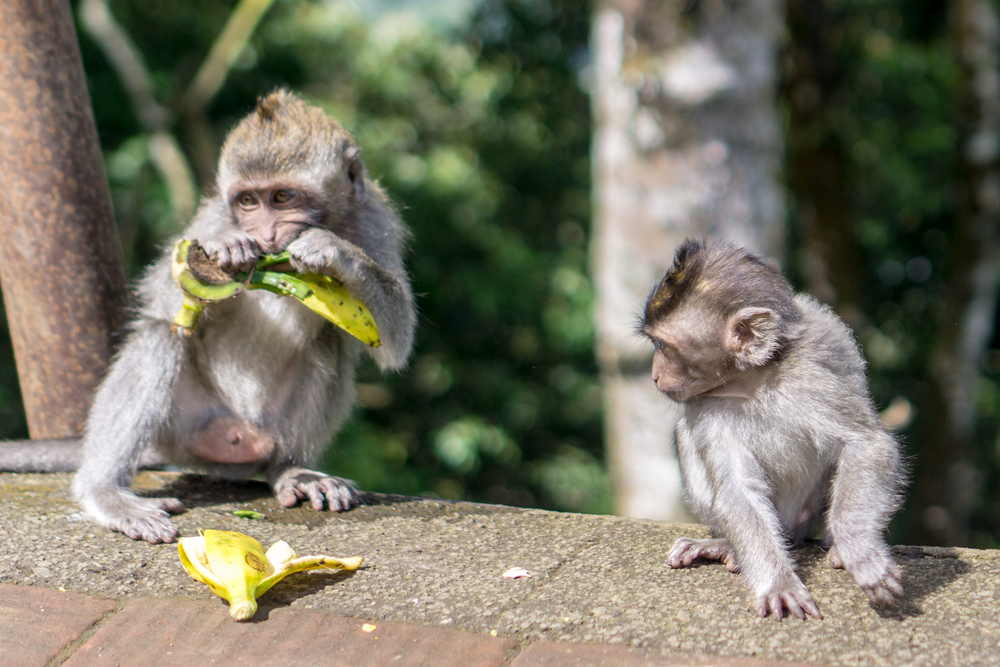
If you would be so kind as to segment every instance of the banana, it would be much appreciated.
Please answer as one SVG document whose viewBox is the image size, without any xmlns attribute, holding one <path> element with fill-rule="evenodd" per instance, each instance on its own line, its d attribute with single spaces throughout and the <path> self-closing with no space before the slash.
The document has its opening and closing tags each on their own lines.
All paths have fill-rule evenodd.
<svg viewBox="0 0 1000 667">
<path fill-rule="evenodd" d="M 306 273 L 297 277 L 309 287 L 313 292 L 302 300 L 306 306 L 371 347 L 376 348 L 380 346 L 380 336 L 371 313 L 363 303 L 352 296 L 341 282 L 327 275 L 311 273 Z"/>
<path fill-rule="evenodd" d="M 298 557 L 285 541 L 276 542 L 265 552 L 260 542 L 244 534 L 230 531 L 204 530 L 200 536 L 181 538 L 178 544 L 179 557 L 184 568 L 197 580 L 206 584 L 215 594 L 230 602 L 230 616 L 240 621 L 251 620 L 257 609 L 257 599 L 282 579 L 292 573 L 310 569 L 355 570 L 363 563 L 363 557 L 358 556 L 341 559 L 325 556 L 312 556 Z"/>
<path fill-rule="evenodd" d="M 245 273 L 229 276 L 212 262 L 198 242 L 181 239 L 174 245 L 171 268 L 173 279 L 184 295 L 184 301 L 174 320 L 174 327 L 184 335 L 190 336 L 207 301 L 218 301 L 234 296 L 244 289 L 264 289 L 279 295 L 294 297 L 315 312 L 375 349 L 381 345 L 378 329 L 368 308 L 351 294 L 341 282 L 330 276 L 313 273 L 300 274 L 292 272 L 264 270 L 272 266 L 286 263 L 289 258 L 288 252 L 262 256 L 249 274 Z"/>
</svg>

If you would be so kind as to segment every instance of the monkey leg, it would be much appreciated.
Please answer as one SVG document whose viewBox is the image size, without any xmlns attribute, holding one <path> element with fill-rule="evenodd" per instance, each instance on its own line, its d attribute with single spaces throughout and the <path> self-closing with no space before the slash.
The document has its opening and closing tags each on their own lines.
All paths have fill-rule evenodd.
<svg viewBox="0 0 1000 667">
<path fill-rule="evenodd" d="M 87 515 L 97 523 L 135 539 L 143 539 L 153 543 L 172 542 L 178 531 L 167 514 L 183 511 L 183 505 L 175 498 L 142 499 L 128 488 L 145 453 L 156 446 L 158 435 L 165 426 L 171 406 L 174 386 L 183 364 L 184 348 L 180 337 L 171 334 L 168 321 L 140 322 L 125 343 L 94 398 L 83 441 L 83 460 L 73 483 L 74 494 Z"/>
<path fill-rule="evenodd" d="M 177 534 L 177 527 L 169 520 L 169 515 L 185 511 L 184 505 L 177 498 L 141 498 L 130 492 L 112 488 L 96 489 L 80 499 L 80 503 L 90 518 L 110 529 L 122 533 L 135 540 L 145 540 L 153 544 L 173 542 Z"/>
<path fill-rule="evenodd" d="M 712 561 L 719 561 L 732 573 L 738 572 L 739 568 L 732 547 L 727 539 L 703 539 L 679 538 L 668 553 L 667 562 L 668 567 L 675 569 L 689 566 L 696 560 L 700 558 Z"/>
<path fill-rule="evenodd" d="M 897 489 L 902 477 L 900 456 L 894 441 L 885 432 L 877 431 L 864 441 L 850 441 L 845 444 L 833 483 L 832 499 L 827 523 L 831 544 L 828 560 L 834 568 L 846 570 L 852 574 L 859 586 L 873 603 L 891 605 L 904 593 L 902 586 L 902 573 L 893 561 L 883 537 L 889 518 L 899 503 Z"/>
<path fill-rule="evenodd" d="M 299 467 L 288 467 L 282 471 L 271 484 L 279 502 L 286 507 L 293 507 L 300 501 L 309 500 L 313 509 L 319 511 L 323 510 L 325 506 L 331 511 L 345 511 L 358 504 L 361 500 L 352 481 Z"/>
</svg>

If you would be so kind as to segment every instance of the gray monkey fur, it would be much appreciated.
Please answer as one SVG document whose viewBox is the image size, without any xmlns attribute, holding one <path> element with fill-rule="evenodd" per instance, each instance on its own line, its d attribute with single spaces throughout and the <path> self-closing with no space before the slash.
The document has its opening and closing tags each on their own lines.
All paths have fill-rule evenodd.
<svg viewBox="0 0 1000 667">
<path fill-rule="evenodd" d="M 136 288 L 137 309 L 126 339 L 96 394 L 82 441 L 82 461 L 73 482 L 74 494 L 91 520 L 132 537 L 156 543 L 173 541 L 178 531 L 167 515 L 184 509 L 177 498 L 141 498 L 128 489 L 137 468 L 157 459 L 222 478 L 242 480 L 263 472 L 278 495 L 310 501 L 314 508 L 347 509 L 358 501 L 352 482 L 310 470 L 348 416 L 355 398 L 354 373 L 362 354 L 368 352 L 383 371 L 403 368 L 412 345 L 417 311 L 402 258 L 408 231 L 377 183 L 367 180 L 352 139 L 336 122 L 285 90 L 268 95 L 230 134 L 221 155 L 217 195 L 205 200 L 182 238 L 199 239 L 210 255 L 248 255 L 237 260 L 253 259 L 258 249 L 238 225 L 228 199 L 230 190 L 243 179 L 287 179 L 321 193 L 323 216 L 287 245 L 294 268 L 332 274 L 369 307 L 380 333 L 382 346 L 373 350 L 292 299 L 261 291 L 244 292 L 231 299 L 209 304 L 190 339 L 170 329 L 183 297 L 171 279 L 169 249 L 146 272 Z M 275 447 L 268 459 L 244 463 L 218 463 L 194 457 L 185 445 L 196 432 L 219 419 L 238 419 L 274 437 Z M 0 468 L 30 470 L 73 469 L 75 441 L 48 441 L 32 461 L 31 443 L 18 455 L 11 443 L 0 444 Z M 69 465 L 52 461 L 65 456 Z"/>
<path fill-rule="evenodd" d="M 794 568 L 787 546 L 801 544 L 822 517 L 832 566 L 846 568 L 873 602 L 891 604 L 902 592 L 900 571 L 893 562 L 883 536 L 891 515 L 899 508 L 906 473 L 898 442 L 882 425 L 868 392 L 864 360 L 849 328 L 828 308 L 807 295 L 793 295 L 787 281 L 756 257 L 740 249 L 688 241 L 678 252 L 672 285 L 668 273 L 650 296 L 642 327 L 647 336 L 658 324 L 669 334 L 671 317 L 690 318 L 681 311 L 693 304 L 704 312 L 722 312 L 718 325 L 742 309 L 754 310 L 764 299 L 773 330 L 761 329 L 764 357 L 720 371 L 727 378 L 719 387 L 685 398 L 685 416 L 677 423 L 675 439 L 687 503 L 718 537 L 712 540 L 679 539 L 668 554 L 669 567 L 688 567 L 698 557 L 722 561 L 733 571 L 740 571 L 755 594 L 758 613 L 821 616 Z"/>
</svg>

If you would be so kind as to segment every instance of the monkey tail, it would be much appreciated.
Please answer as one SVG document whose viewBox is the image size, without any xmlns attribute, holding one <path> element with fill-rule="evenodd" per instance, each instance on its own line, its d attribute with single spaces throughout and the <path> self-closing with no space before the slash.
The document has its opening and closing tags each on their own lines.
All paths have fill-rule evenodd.
<svg viewBox="0 0 1000 667">
<path fill-rule="evenodd" d="M 82 459 L 82 441 L 78 437 L 69 439 L 0 441 L 0 471 L 11 472 L 73 472 L 78 468 Z"/>
<path fill-rule="evenodd" d="M 0 472 L 39 473 L 76 472 L 82 461 L 83 451 L 82 438 L 68 438 L 66 439 L 32 440 L 0 441 Z M 163 469 L 167 463 L 156 451 L 145 451 L 140 459 L 139 469 Z"/>
</svg>

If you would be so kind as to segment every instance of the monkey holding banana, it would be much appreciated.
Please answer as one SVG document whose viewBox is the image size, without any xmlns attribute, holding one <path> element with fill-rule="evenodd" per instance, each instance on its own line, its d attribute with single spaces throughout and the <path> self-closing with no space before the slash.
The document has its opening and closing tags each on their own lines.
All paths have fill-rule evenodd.
<svg viewBox="0 0 1000 667">
<path fill-rule="evenodd" d="M 315 510 L 345 511 L 359 501 L 350 481 L 311 470 L 350 412 L 355 396 L 355 367 L 366 350 L 384 371 L 403 368 L 411 350 L 416 317 L 414 300 L 402 258 L 408 231 L 379 185 L 369 179 L 352 136 L 333 119 L 288 91 L 280 90 L 260 99 L 256 108 L 229 133 L 220 156 L 215 196 L 204 200 L 183 237 L 197 241 L 224 272 L 249 271 L 261 255 L 287 251 L 295 271 L 332 275 L 369 309 L 380 334 L 381 346 L 372 350 L 292 298 L 280 298 L 264 291 L 242 291 L 233 298 L 209 303 L 191 336 L 179 335 L 172 323 L 184 296 L 172 280 L 169 250 L 147 270 L 137 287 L 138 306 L 124 342 L 95 397 L 80 448 L 79 442 L 3 444 L 0 468 L 25 470 L 70 467 L 81 457 L 72 490 L 89 518 L 106 527 L 152 543 L 173 542 L 178 532 L 168 515 L 185 509 L 177 498 L 140 498 L 128 488 L 140 462 L 150 456 L 222 478 L 244 480 L 263 472 L 284 507 L 307 500 Z"/>
<path fill-rule="evenodd" d="M 655 345 L 652 378 L 664 396 L 684 404 L 685 414 L 676 426 L 676 444 L 688 506 L 715 532 L 715 539 L 678 539 L 667 556 L 669 568 L 689 567 L 697 558 L 722 561 L 730 571 L 740 571 L 753 590 L 759 615 L 822 616 L 795 570 L 787 548 L 802 543 L 822 516 L 825 521 L 830 565 L 848 570 L 873 603 L 891 604 L 903 593 L 900 570 L 893 562 L 883 536 L 890 517 L 900 507 L 904 467 L 898 442 L 882 425 L 869 395 L 864 360 L 849 328 L 828 308 L 807 295 L 795 294 L 785 278 L 753 254 L 738 248 L 689 239 L 677 251 L 673 265 L 648 297 L 638 330 Z"/>
</svg>

